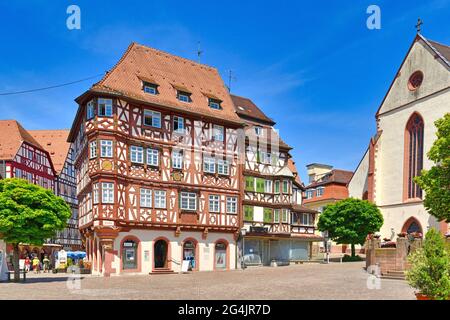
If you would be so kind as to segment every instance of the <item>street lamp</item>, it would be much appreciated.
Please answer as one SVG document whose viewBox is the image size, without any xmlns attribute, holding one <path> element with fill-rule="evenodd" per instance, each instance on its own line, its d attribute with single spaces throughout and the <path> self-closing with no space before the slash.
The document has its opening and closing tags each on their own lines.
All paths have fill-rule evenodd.
<svg viewBox="0 0 450 320">
<path fill-rule="evenodd" d="M 246 228 L 241 228 L 242 242 L 242 269 L 244 269 L 246 268 L 245 263 L 245 236 L 247 231 Z"/>
</svg>

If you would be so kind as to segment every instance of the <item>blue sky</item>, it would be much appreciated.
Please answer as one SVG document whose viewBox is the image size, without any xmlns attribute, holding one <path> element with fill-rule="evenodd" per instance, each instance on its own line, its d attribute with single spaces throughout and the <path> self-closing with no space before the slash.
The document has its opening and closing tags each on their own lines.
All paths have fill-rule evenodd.
<svg viewBox="0 0 450 320">
<path fill-rule="evenodd" d="M 227 83 L 228 70 L 232 69 L 236 78 L 232 83 L 232 92 L 252 99 L 271 117 L 276 120 L 278 129 L 286 142 L 295 148 L 292 153 L 304 181 L 306 178 L 305 165 L 314 162 L 330 164 L 338 168 L 353 170 L 357 165 L 375 131 L 374 115 L 415 35 L 415 24 L 419 16 L 424 20 L 423 36 L 450 45 L 450 0 L 410 1 L 282 1 L 273 2 L 253 1 L 150 1 L 44 1 L 0 2 L 0 93 L 43 87 L 84 78 L 104 72 L 115 64 L 130 42 L 134 41 L 195 60 L 198 40 L 203 50 L 202 63 L 217 67 Z M 56 89 L 12 96 L 0 96 L 0 119 L 16 119 L 29 129 L 70 128 L 77 108 L 74 99 L 86 90 L 97 78 L 89 81 Z M 71 3 L 81 7 L 81 30 L 67 30 L 66 25 L 66 9 Z M 381 30 L 370 30 L 366 28 L 367 8 L 371 3 L 381 7 Z"/>
</svg>

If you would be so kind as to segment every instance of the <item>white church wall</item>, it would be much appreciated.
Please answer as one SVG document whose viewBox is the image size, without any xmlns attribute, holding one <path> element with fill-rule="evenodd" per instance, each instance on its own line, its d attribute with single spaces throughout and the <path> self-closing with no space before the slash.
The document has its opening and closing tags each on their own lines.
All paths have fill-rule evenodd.
<svg viewBox="0 0 450 320">
<path fill-rule="evenodd" d="M 415 43 L 403 65 L 398 76 L 395 80 L 390 91 L 381 108 L 380 113 L 389 111 L 398 107 L 434 93 L 446 88 L 450 86 L 450 77 L 449 68 L 441 59 L 435 59 L 435 53 L 421 40 Z M 413 91 L 408 90 L 408 82 L 411 75 L 418 70 L 422 71 L 424 75 L 423 83 L 417 90 Z"/>
<path fill-rule="evenodd" d="M 357 168 L 354 173 L 352 178 L 348 185 L 349 197 L 357 198 L 358 199 L 362 199 L 363 194 L 368 190 L 368 181 L 369 159 L 369 154 L 368 150 L 367 150 Z"/>
</svg>

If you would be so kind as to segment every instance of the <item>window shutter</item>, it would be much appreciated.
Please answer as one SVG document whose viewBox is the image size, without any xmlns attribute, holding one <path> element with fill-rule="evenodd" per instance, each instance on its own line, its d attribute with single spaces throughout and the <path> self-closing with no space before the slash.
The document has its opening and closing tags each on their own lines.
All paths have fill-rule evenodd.
<svg viewBox="0 0 450 320">
<path fill-rule="evenodd" d="M 272 209 L 268 208 L 264 208 L 264 222 L 267 223 L 272 223 Z"/>
<path fill-rule="evenodd" d="M 247 221 L 253 221 L 253 207 L 251 206 L 244 206 L 244 220 Z"/>
<path fill-rule="evenodd" d="M 256 186 L 257 190 L 255 190 L 259 193 L 263 193 L 264 191 L 264 179 L 260 178 L 256 178 Z"/>
<path fill-rule="evenodd" d="M 260 163 L 261 161 L 261 153 L 258 149 L 257 154 L 257 162 Z"/>
<path fill-rule="evenodd" d="M 248 191 L 255 191 L 254 184 L 254 178 L 252 177 L 246 177 L 246 185 L 245 190 Z"/>
</svg>

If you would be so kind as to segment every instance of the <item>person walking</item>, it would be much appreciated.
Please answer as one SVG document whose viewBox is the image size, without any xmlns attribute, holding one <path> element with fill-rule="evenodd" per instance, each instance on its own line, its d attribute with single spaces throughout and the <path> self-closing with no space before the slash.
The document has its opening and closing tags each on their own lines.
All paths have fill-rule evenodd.
<svg viewBox="0 0 450 320">
<path fill-rule="evenodd" d="M 39 273 L 39 266 L 40 262 L 38 258 L 36 257 L 38 256 L 35 256 L 32 261 L 32 265 L 33 267 L 34 273 Z"/>
<path fill-rule="evenodd" d="M 25 262 L 25 272 L 29 273 L 28 272 L 30 271 L 31 261 L 29 257 L 27 256 L 26 255 Z"/>
<path fill-rule="evenodd" d="M 47 255 L 45 255 L 43 261 L 43 267 L 44 273 L 48 273 L 50 268 L 50 260 L 49 260 Z"/>
</svg>

